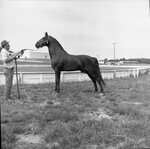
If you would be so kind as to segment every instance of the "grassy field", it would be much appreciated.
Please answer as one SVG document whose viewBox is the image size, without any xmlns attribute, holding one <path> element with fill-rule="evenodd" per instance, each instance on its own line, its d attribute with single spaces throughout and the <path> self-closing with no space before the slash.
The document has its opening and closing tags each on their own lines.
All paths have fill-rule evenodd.
<svg viewBox="0 0 150 149">
<path fill-rule="evenodd" d="M 15 99 L 14 101 L 1 101 L 1 137 L 2 149 L 120 149 L 143 148 L 150 148 L 150 79 L 150 75 L 145 75 L 137 78 L 131 78 L 115 79 L 106 81 L 108 88 L 103 96 L 99 93 L 93 93 L 93 86 L 92 82 L 79 82 L 61 83 L 61 91 L 58 95 L 54 93 L 54 84 L 22 85 L 20 87 L 21 99 L 17 99 L 16 92 L 16 86 L 13 86 L 13 90 L 12 93 Z M 3 95 L 3 86 L 0 86 L 0 95 Z"/>
</svg>

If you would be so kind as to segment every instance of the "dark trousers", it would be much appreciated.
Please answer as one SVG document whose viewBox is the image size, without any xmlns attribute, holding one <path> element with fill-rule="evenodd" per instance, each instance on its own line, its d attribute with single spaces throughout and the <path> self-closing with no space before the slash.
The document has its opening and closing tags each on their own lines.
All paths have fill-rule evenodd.
<svg viewBox="0 0 150 149">
<path fill-rule="evenodd" d="M 11 92 L 13 80 L 14 69 L 12 69 L 4 68 L 5 83 L 4 92 L 4 97 L 6 100 L 10 98 L 11 98 Z"/>
</svg>

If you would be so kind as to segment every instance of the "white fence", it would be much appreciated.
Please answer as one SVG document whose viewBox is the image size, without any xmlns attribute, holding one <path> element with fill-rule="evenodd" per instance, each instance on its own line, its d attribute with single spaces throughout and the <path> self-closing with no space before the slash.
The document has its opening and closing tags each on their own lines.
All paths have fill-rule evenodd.
<svg viewBox="0 0 150 149">
<path fill-rule="evenodd" d="M 55 80 L 55 75 L 53 71 L 51 72 L 19 72 L 18 75 L 18 79 L 20 84 L 34 84 L 43 83 L 54 82 Z M 144 67 L 144 68 L 126 69 L 122 70 L 118 70 L 102 71 L 102 75 L 104 79 L 112 79 L 116 78 L 131 77 L 137 77 L 141 74 L 148 73 L 150 73 L 150 67 Z M 87 74 L 82 73 L 79 71 L 65 71 L 61 73 L 61 81 L 67 82 L 76 81 L 86 81 L 90 80 Z M 5 82 L 4 75 L 1 71 L 0 76 L 0 85 L 3 85 Z M 13 85 L 14 84 L 16 84 L 16 77 L 14 73 Z"/>
</svg>

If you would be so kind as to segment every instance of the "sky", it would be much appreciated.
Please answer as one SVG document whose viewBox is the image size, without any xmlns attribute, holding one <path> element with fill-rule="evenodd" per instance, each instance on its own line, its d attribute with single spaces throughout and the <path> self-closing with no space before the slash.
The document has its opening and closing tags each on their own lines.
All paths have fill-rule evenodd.
<svg viewBox="0 0 150 149">
<path fill-rule="evenodd" d="M 5 39 L 10 41 L 11 50 L 16 51 L 26 48 L 35 49 L 35 43 L 44 36 L 45 32 L 48 32 L 48 34 L 57 39 L 62 46 L 68 53 L 77 55 L 80 54 L 84 54 L 97 57 L 97 58 L 102 59 L 106 58 L 109 59 L 114 59 L 114 44 L 115 42 L 115 58 L 150 58 L 150 21 L 149 0 L 0 0 L 0 41 Z M 48 50 L 45 46 L 44 48 L 38 50 L 38 52 L 48 52 Z"/>
</svg>

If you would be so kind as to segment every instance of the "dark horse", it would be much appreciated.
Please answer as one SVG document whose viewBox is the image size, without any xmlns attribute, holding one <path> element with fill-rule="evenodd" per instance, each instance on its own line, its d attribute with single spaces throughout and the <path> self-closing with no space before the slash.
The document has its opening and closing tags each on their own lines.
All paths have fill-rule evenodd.
<svg viewBox="0 0 150 149">
<path fill-rule="evenodd" d="M 94 84 L 95 90 L 96 93 L 98 90 L 97 83 L 98 83 L 101 89 L 101 92 L 103 92 L 103 86 L 106 86 L 101 74 L 99 67 L 98 61 L 96 58 L 85 55 L 71 55 L 67 53 L 56 39 L 48 35 L 48 33 L 46 32 L 44 37 L 42 38 L 35 44 L 36 48 L 41 48 L 39 47 L 47 46 L 48 47 L 51 60 L 51 65 L 55 72 L 55 92 L 59 92 L 60 90 L 60 79 L 61 71 L 72 71 L 79 70 L 84 73 L 88 74 L 88 75 Z"/>
</svg>

